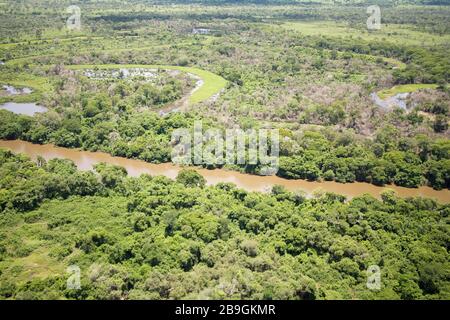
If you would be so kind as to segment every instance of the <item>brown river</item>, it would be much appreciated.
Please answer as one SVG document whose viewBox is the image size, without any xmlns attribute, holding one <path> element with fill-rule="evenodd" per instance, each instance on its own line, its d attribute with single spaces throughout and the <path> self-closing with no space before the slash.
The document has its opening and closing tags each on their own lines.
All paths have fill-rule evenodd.
<svg viewBox="0 0 450 320">
<path fill-rule="evenodd" d="M 114 157 L 108 154 L 100 152 L 91 152 L 58 147 L 51 145 L 40 145 L 18 140 L 8 141 L 0 140 L 0 148 L 8 149 L 15 153 L 23 153 L 34 159 L 40 156 L 47 160 L 54 158 L 64 158 L 72 160 L 77 165 L 80 170 L 91 170 L 96 163 L 104 162 L 124 167 L 130 176 L 138 176 L 144 173 L 152 175 L 163 175 L 173 179 L 175 178 L 181 167 L 169 163 L 159 164 L 151 164 L 140 160 L 128 159 L 120 157 Z M 230 171 L 219 169 L 211 170 L 194 168 L 206 179 L 208 185 L 212 185 L 222 182 L 230 182 L 235 184 L 240 188 L 250 191 L 257 191 L 266 192 L 275 184 L 284 186 L 291 191 L 303 191 L 310 195 L 316 190 L 320 190 L 344 195 L 350 198 L 367 193 L 375 197 L 380 198 L 380 192 L 386 188 L 377 186 L 367 183 L 361 183 L 357 182 L 344 184 L 340 183 L 326 181 L 322 182 L 311 182 L 304 180 L 290 180 L 274 176 L 259 176 Z M 419 196 L 433 198 L 442 203 L 450 203 L 450 190 L 447 189 L 438 191 L 426 186 L 414 189 L 395 186 L 388 186 L 388 188 L 394 189 L 400 197 L 404 197 Z"/>
</svg>

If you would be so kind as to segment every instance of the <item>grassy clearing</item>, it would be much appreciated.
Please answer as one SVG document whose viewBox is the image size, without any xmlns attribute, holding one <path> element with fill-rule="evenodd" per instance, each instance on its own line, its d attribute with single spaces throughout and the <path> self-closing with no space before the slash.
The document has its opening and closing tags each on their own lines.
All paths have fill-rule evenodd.
<svg viewBox="0 0 450 320">
<path fill-rule="evenodd" d="M 0 264 L 0 282 L 6 278 L 13 279 L 16 284 L 24 283 L 36 278 L 44 279 L 53 276 L 66 276 L 66 267 L 72 264 L 70 259 L 76 259 L 77 251 L 74 247 L 74 241 L 80 234 L 80 229 L 84 234 L 93 228 L 103 228 L 118 235 L 122 234 L 125 229 L 125 222 L 119 219 L 111 219 L 119 212 L 126 213 L 126 202 L 121 198 L 117 197 L 113 199 L 98 197 L 87 197 L 85 198 L 72 198 L 63 201 L 59 200 L 50 201 L 44 204 L 40 208 L 18 217 L 15 222 L 11 222 L 8 226 L 0 224 L 0 232 L 4 237 L 3 242 L 6 246 L 8 255 Z M 71 248 L 71 253 L 58 259 L 56 255 L 64 248 Z M 48 223 L 61 221 L 61 225 L 52 229 L 48 228 Z"/>
<path fill-rule="evenodd" d="M 177 70 L 195 75 L 199 77 L 203 80 L 203 85 L 189 97 L 189 104 L 195 104 L 206 100 L 217 94 L 226 86 L 227 82 L 225 79 L 220 76 L 208 71 L 193 67 L 172 66 L 160 65 L 136 65 L 130 64 L 120 65 L 109 64 L 105 65 L 72 65 L 68 67 L 73 70 L 91 69 L 89 68 L 107 69 L 130 68 L 141 68 L 156 69 Z"/>
<path fill-rule="evenodd" d="M 396 59 L 392 58 L 382 57 L 383 60 L 389 64 L 391 64 L 395 66 L 397 68 L 402 70 L 406 68 L 406 64 Z"/>
<path fill-rule="evenodd" d="M 389 89 L 382 90 L 378 92 L 378 96 L 382 99 L 385 99 L 393 96 L 400 93 L 407 93 L 414 92 L 420 89 L 434 89 L 438 86 L 434 84 L 408 84 L 406 85 L 401 85 L 395 86 Z"/>
<path fill-rule="evenodd" d="M 44 248 L 40 248 L 28 256 L 20 258 L 15 258 L 13 262 L 9 266 L 8 271 L 16 275 L 15 279 L 20 283 L 26 282 L 31 280 L 35 278 L 46 278 L 53 275 L 58 274 L 64 274 L 64 265 L 53 258 L 49 256 L 49 252 Z"/>
<path fill-rule="evenodd" d="M 393 58 L 384 57 L 365 54 L 357 54 L 353 53 L 354 56 L 363 59 L 373 62 L 375 62 L 380 58 L 387 64 L 391 66 L 393 68 L 401 69 L 402 70 L 406 68 L 406 64 L 403 62 Z"/>
<path fill-rule="evenodd" d="M 31 89 L 34 91 L 30 94 L 20 95 L 15 95 L 0 97 L 0 103 L 9 102 L 7 101 L 16 102 L 36 102 L 40 100 L 44 92 L 49 92 L 53 89 L 48 79 L 44 77 L 41 77 L 30 74 L 20 73 L 9 73 L 5 72 L 0 74 L 0 86 L 5 85 L 11 85 L 17 88 L 21 88 L 26 87 Z"/>
<path fill-rule="evenodd" d="M 374 31 L 370 31 L 365 28 L 355 28 L 343 23 L 339 23 L 327 21 L 316 21 L 312 22 L 289 22 L 282 24 L 282 27 L 290 30 L 297 31 L 305 35 L 309 35 L 316 36 L 320 35 L 335 38 L 339 37 L 344 38 L 352 38 L 356 39 L 360 38 L 367 41 L 378 41 L 396 43 L 401 43 L 407 45 L 431 46 L 441 44 L 445 44 L 450 42 L 450 35 L 441 36 L 422 32 L 414 30 L 412 26 L 404 25 L 382 25 L 381 30 Z"/>
<path fill-rule="evenodd" d="M 80 36 L 76 36 L 78 37 L 58 38 L 52 38 L 36 40 L 30 40 L 18 42 L 8 43 L 0 43 L 0 49 L 10 49 L 16 47 L 16 46 L 25 45 L 51 43 L 69 42 L 83 40 L 97 40 L 105 38 L 103 37 L 98 37 Z"/>
</svg>

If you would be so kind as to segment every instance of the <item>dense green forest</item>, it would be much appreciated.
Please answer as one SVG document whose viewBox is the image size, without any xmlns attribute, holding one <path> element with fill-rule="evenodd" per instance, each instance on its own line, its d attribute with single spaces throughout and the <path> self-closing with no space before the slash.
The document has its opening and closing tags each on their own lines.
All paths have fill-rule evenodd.
<svg viewBox="0 0 450 320">
<path fill-rule="evenodd" d="M 153 163 L 170 163 L 174 129 L 191 128 L 201 119 L 204 129 L 280 129 L 279 178 L 345 183 L 364 182 L 379 186 L 430 187 L 447 193 L 450 188 L 450 47 L 450 2 L 442 0 L 359 1 L 293 0 L 104 1 L 8 0 L 0 1 L 0 140 L 19 140 L 92 151 Z M 274 185 L 267 193 L 251 192 L 225 182 L 207 186 L 205 179 L 189 167 L 181 171 L 175 180 L 160 176 L 129 177 L 125 169 L 100 162 L 92 171 L 79 171 L 71 160 L 31 158 L 0 149 L 0 299 L 450 299 L 449 228 L 450 199 L 441 203 L 427 198 L 402 198 L 387 188 L 379 199 L 369 194 L 351 198 L 321 190 L 309 195 Z M 221 168 L 256 175 L 261 174 L 261 164 L 220 165 L 212 163 L 202 164 L 207 169 Z M 381 30 L 367 30 L 368 5 L 381 6 Z M 68 267 L 76 265 L 81 269 L 81 290 L 67 289 Z M 381 289 L 367 289 L 368 267 L 378 265 L 381 271 Z M 80 6 L 80 30 L 67 28 L 68 5 Z M 46 111 L 27 116 L 13 109 L 22 104 L 43 106 Z"/>
<path fill-rule="evenodd" d="M 301 135 L 296 136 L 288 129 L 282 130 L 282 137 L 287 137 L 281 145 L 281 154 L 278 175 L 289 179 L 330 180 L 345 183 L 357 181 L 383 185 L 394 183 L 399 186 L 412 187 L 428 184 L 437 189 L 450 188 L 450 143 L 448 139 L 431 140 L 424 135 L 408 138 L 401 138 L 396 127 L 388 126 L 378 131 L 374 141 L 360 140 L 351 132 L 336 133 L 326 129 L 318 131 L 303 131 Z M 81 147 L 91 151 L 102 150 L 117 156 L 140 159 L 150 162 L 169 162 L 171 157 L 170 141 L 172 130 L 182 127 L 191 127 L 195 118 L 179 114 L 175 114 L 163 120 L 153 113 L 127 113 L 111 107 L 97 99 L 92 99 L 93 107 L 84 109 L 87 117 L 82 114 L 75 114 L 49 122 L 48 116 L 55 117 L 49 113 L 36 121 L 26 116 L 14 115 L 0 109 L 0 137 L 6 139 L 22 139 L 37 143 L 53 143 L 59 146 L 70 147 Z M 224 167 L 250 173 L 259 173 L 260 166 L 246 165 L 240 167 L 229 165 Z M 111 131 L 117 132 L 118 138 L 111 142 Z M 115 117 L 116 111 L 122 116 L 118 119 L 111 121 L 108 117 Z M 223 166 L 204 164 L 209 168 Z"/>
<path fill-rule="evenodd" d="M 225 183 L 205 188 L 203 178 L 191 170 L 182 171 L 175 181 L 162 177 L 142 176 L 138 178 L 128 178 L 123 168 L 100 164 L 91 172 L 79 172 L 70 160 L 32 161 L 24 157 L 1 151 L 0 156 L 1 171 L 0 190 L 0 296 L 4 298 L 25 299 L 181 299 L 185 298 L 228 299 L 449 299 L 448 215 L 450 207 L 425 199 L 399 199 L 390 190 L 384 193 L 381 201 L 367 195 L 345 202 L 342 196 L 327 193 L 317 194 L 312 200 L 275 186 L 271 195 L 247 192 Z M 66 289 L 65 267 L 76 264 L 82 271 L 81 290 Z M 380 291 L 371 291 L 366 288 L 366 269 L 374 263 L 382 268 Z"/>
</svg>

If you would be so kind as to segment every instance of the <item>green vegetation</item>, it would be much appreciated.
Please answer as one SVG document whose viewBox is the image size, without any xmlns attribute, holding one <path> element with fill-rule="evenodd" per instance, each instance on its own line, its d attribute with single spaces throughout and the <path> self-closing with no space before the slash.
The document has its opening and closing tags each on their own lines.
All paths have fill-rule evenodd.
<svg viewBox="0 0 450 320">
<path fill-rule="evenodd" d="M 411 25 L 406 25 L 388 24 L 383 26 L 379 31 L 373 32 L 364 27 L 358 28 L 347 23 L 343 23 L 328 21 L 314 21 L 312 22 L 288 22 L 282 25 L 284 27 L 290 30 L 294 30 L 306 35 L 316 36 L 325 35 L 332 38 L 346 37 L 351 39 L 368 41 L 373 42 L 389 42 L 395 44 L 399 42 L 408 45 L 432 46 L 442 44 L 448 44 L 450 41 L 450 34 L 440 35 L 415 30 L 415 26 Z"/>
<path fill-rule="evenodd" d="M 218 93 L 226 86 L 226 80 L 219 76 L 207 71 L 191 67 L 174 66 L 152 65 L 113 65 L 76 65 L 68 66 L 69 69 L 77 70 L 93 68 L 98 69 L 142 68 L 145 69 L 155 69 L 178 70 L 194 75 L 200 78 L 202 82 L 201 86 L 189 96 L 189 102 L 192 104 L 198 103 L 207 100 Z"/>
<path fill-rule="evenodd" d="M 1 174 L 0 185 L 0 297 L 4 299 L 233 299 L 448 299 L 450 294 L 446 271 L 450 266 L 446 244 L 448 237 L 446 222 L 450 208 L 426 199 L 399 199 L 390 191 L 384 192 L 382 202 L 368 195 L 345 202 L 342 196 L 331 194 L 319 194 L 312 199 L 305 199 L 302 195 L 288 192 L 282 187 L 274 187 L 271 195 L 245 192 L 230 184 L 220 184 L 215 187 L 204 187 L 199 175 L 189 170 L 180 172 L 176 182 L 163 177 L 142 176 L 138 178 L 128 178 L 120 167 L 98 165 L 95 172 L 78 172 L 71 161 L 63 160 L 39 161 L 39 166 L 23 157 L 0 151 Z M 374 263 L 382 267 L 381 290 L 370 291 L 366 286 L 366 269 Z M 66 288 L 67 266 L 77 265 L 81 271 L 81 290 Z"/>
<path fill-rule="evenodd" d="M 359 139 L 350 132 L 338 134 L 328 130 L 304 130 L 301 135 L 294 136 L 291 130 L 283 129 L 282 136 L 279 176 L 294 179 L 318 180 L 323 179 L 346 183 L 357 181 L 383 185 L 393 183 L 400 186 L 415 187 L 427 184 L 437 189 L 450 188 L 450 144 L 448 140 L 440 139 L 433 141 L 423 135 L 412 138 L 401 137 L 400 131 L 392 126 L 385 126 L 378 131 L 373 141 Z M 51 143 L 65 147 L 82 147 L 87 150 L 108 152 L 116 156 L 141 159 L 150 162 L 166 162 L 170 160 L 171 149 L 169 144 L 173 130 L 182 127 L 193 128 L 194 117 L 176 113 L 162 119 L 150 111 L 128 112 L 125 105 L 110 106 L 111 101 L 101 94 L 87 102 L 84 112 L 71 113 L 70 118 L 54 119 L 52 114 L 42 114 L 34 118 L 16 115 L 0 110 L 0 137 L 4 139 L 22 139 L 37 143 Z M 245 165 L 238 169 L 248 173 L 258 173 L 261 167 L 252 165 Z M 122 114 L 119 119 L 104 121 L 113 111 Z M 139 105 L 139 100 L 129 99 Z"/>
<path fill-rule="evenodd" d="M 414 92 L 420 89 L 428 89 L 426 88 L 436 89 L 437 85 L 431 84 L 409 84 L 407 85 L 401 85 L 395 86 L 389 89 L 381 90 L 378 94 L 381 99 L 385 99 L 400 93 L 409 93 Z"/>
<path fill-rule="evenodd" d="M 36 101 L 42 99 L 43 93 L 48 93 L 52 91 L 52 87 L 46 78 L 30 74 L 10 72 L 7 71 L 5 72 L 0 73 L 0 86 L 5 85 L 10 85 L 14 86 L 18 88 L 26 87 L 31 89 L 34 91 L 30 94 L 25 95 L 9 96 L 0 96 L 0 103 L 9 101 L 20 102 L 31 102 Z"/>
<path fill-rule="evenodd" d="M 170 158 L 170 139 L 173 129 L 192 126 L 193 121 L 200 118 L 209 126 L 223 128 L 239 125 L 245 129 L 272 126 L 282 129 L 283 141 L 279 175 L 283 177 L 346 182 L 362 181 L 382 185 L 393 183 L 401 186 L 414 187 L 426 184 L 438 189 L 448 188 L 450 181 L 449 157 L 447 140 L 449 97 L 445 89 L 446 59 L 439 59 L 447 37 L 439 32 L 411 30 L 411 23 L 386 26 L 380 34 L 361 34 L 361 25 L 314 21 L 273 23 L 249 22 L 244 17 L 225 28 L 219 18 L 203 25 L 220 32 L 212 35 L 193 35 L 188 27 L 191 18 L 185 17 L 178 25 L 181 31 L 171 31 L 170 24 L 152 25 L 158 32 L 147 27 L 143 21 L 137 22 L 131 12 L 106 16 L 113 21 L 120 21 L 122 29 L 116 30 L 92 16 L 85 17 L 88 27 L 85 35 L 56 33 L 60 38 L 51 40 L 52 29 L 46 30 L 41 40 L 17 37 L 13 44 L 3 44 L 5 57 L 11 57 L 2 67 L 0 81 L 35 88 L 34 94 L 14 97 L 1 97 L 2 101 L 36 101 L 50 107 L 51 111 L 30 119 L 5 114 L 0 121 L 0 137 L 7 139 L 22 139 L 37 143 L 53 143 L 59 146 L 105 151 L 115 155 L 155 162 L 167 162 Z M 95 80 L 83 77 L 82 70 L 96 69 L 149 68 L 158 70 L 158 78 L 150 83 L 136 78 L 133 84 L 125 79 Z M 372 103 L 369 98 L 372 91 L 379 91 L 382 98 L 401 92 L 414 92 L 410 99 L 411 110 L 386 113 Z M 171 75 L 171 69 L 193 74 L 203 80 L 201 87 L 194 90 L 192 79 Z M 415 45 L 425 40 L 427 32 L 441 40 L 434 44 L 426 42 L 420 50 Z M 190 108 L 183 108 L 184 113 L 167 114 L 167 110 L 178 110 L 185 96 Z M 259 166 L 232 167 L 250 173 L 259 173 Z M 345 37 L 340 37 L 336 23 L 350 30 Z M 291 32 L 286 32 L 285 25 L 301 27 Z M 410 41 L 403 43 L 396 40 L 407 35 Z M 274 10 L 274 19 L 283 20 L 279 12 Z M 424 95 L 418 88 L 434 88 Z M 424 48 L 431 45 L 434 50 L 423 52 Z M 339 12 L 343 18 L 348 19 L 347 12 Z M 135 31 L 128 34 L 124 30 L 132 27 Z M 433 151 L 442 145 L 444 152 Z M 423 70 L 430 63 L 438 65 Z M 174 16 L 183 14 L 175 9 Z M 392 37 L 395 41 L 382 41 Z M 439 83 L 416 83 L 434 81 Z M 105 36 L 110 31 L 114 36 Z"/>
<path fill-rule="evenodd" d="M 444 1 L 413 0 L 377 1 L 382 8 L 382 30 L 367 31 L 366 1 L 259 0 L 250 4 L 243 1 L 219 0 L 175 1 L 73 1 L 82 9 L 82 30 L 72 31 L 66 27 L 68 1 L 39 0 L 7 1 L 0 3 L 0 85 L 33 88 L 33 93 L 13 95 L 0 89 L 0 105 L 6 102 L 36 102 L 49 110 L 31 117 L 0 110 L 0 139 L 20 139 L 41 144 L 50 143 L 63 147 L 106 152 L 112 155 L 158 163 L 170 162 L 173 130 L 193 127 L 195 120 L 203 121 L 203 129 L 279 129 L 281 140 L 278 176 L 285 178 L 348 183 L 359 181 L 382 186 L 392 184 L 412 188 L 427 185 L 437 189 L 450 189 L 450 58 L 448 51 L 450 36 L 450 6 Z M 211 188 L 194 170 L 184 169 L 174 181 L 163 177 L 128 178 L 125 169 L 100 163 L 93 172 L 79 172 L 69 160 L 31 160 L 0 150 L 0 299 L 334 299 L 450 299 L 447 219 L 449 207 L 428 199 L 400 199 L 387 190 L 380 201 L 367 195 L 349 200 L 337 194 L 320 193 L 310 198 L 275 187 L 270 195 L 247 192 L 225 182 Z M 366 269 L 375 263 L 382 269 L 382 288 L 378 292 L 366 289 Z M 82 270 L 82 290 L 66 290 L 66 267 L 77 264 Z M 380 106 L 373 93 L 384 99 L 403 92 L 411 93 L 400 107 Z M 261 165 L 226 165 L 227 169 L 260 175 Z M 147 75 L 138 72 L 129 77 L 123 69 L 146 69 Z M 209 169 L 223 166 L 204 164 Z"/>
</svg>

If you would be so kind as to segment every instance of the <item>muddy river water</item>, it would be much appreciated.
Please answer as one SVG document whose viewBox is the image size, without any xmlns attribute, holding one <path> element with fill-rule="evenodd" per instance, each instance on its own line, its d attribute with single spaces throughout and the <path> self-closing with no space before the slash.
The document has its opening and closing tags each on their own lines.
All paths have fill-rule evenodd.
<svg viewBox="0 0 450 320">
<path fill-rule="evenodd" d="M 96 163 L 104 162 L 124 167 L 130 176 L 138 176 L 144 173 L 152 175 L 163 175 L 174 179 L 181 168 L 170 163 L 158 164 L 152 164 L 139 160 L 129 159 L 118 157 L 114 157 L 108 154 L 100 152 L 91 152 L 58 147 L 51 145 L 39 145 L 19 140 L 7 141 L 0 140 L 0 148 L 8 149 L 15 153 L 23 153 L 34 159 L 40 156 L 47 160 L 54 158 L 64 158 L 72 160 L 82 170 L 91 170 Z M 292 191 L 296 191 L 300 190 L 310 194 L 318 189 L 344 195 L 350 198 L 367 193 L 379 198 L 381 193 L 385 188 L 376 186 L 368 183 L 361 183 L 357 182 L 344 184 L 340 183 L 326 181 L 322 182 L 311 182 L 303 180 L 290 180 L 274 176 L 259 176 L 219 169 L 212 170 L 202 169 L 196 169 L 206 180 L 209 185 L 213 185 L 222 182 L 230 182 L 235 184 L 240 188 L 250 191 L 269 191 L 274 184 L 281 185 Z M 395 186 L 387 186 L 395 190 L 399 196 L 403 197 L 418 196 L 433 198 L 442 203 L 450 203 L 450 190 L 435 190 L 429 187 L 411 188 L 406 188 Z"/>
</svg>

